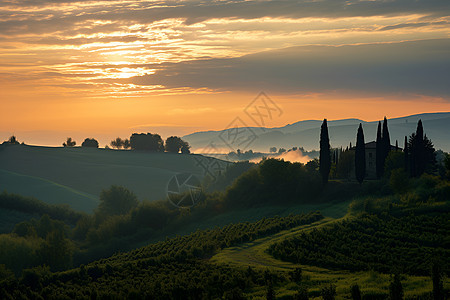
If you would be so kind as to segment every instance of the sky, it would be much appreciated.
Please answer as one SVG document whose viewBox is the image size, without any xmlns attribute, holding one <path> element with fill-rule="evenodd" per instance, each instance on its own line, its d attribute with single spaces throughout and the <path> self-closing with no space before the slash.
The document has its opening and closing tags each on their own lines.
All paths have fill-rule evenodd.
<svg viewBox="0 0 450 300">
<path fill-rule="evenodd" d="M 277 109 L 263 125 L 275 127 L 308 119 L 324 119 L 358 118 L 368 121 L 404 116 L 417 113 L 450 111 L 450 2 L 446 0 L 301 0 L 297 1 L 283 0 L 149 1 L 113 0 L 104 1 L 2 0 L 0 7 L 0 141 L 13 134 L 26 143 L 40 145 L 60 145 L 70 135 L 80 144 L 85 137 L 97 137 L 102 147 L 117 136 L 128 137 L 134 132 L 156 132 L 162 136 L 183 135 L 198 131 L 226 129 L 238 117 L 248 126 L 262 125 L 245 113 L 249 106 L 258 110 L 261 91 Z"/>
</svg>

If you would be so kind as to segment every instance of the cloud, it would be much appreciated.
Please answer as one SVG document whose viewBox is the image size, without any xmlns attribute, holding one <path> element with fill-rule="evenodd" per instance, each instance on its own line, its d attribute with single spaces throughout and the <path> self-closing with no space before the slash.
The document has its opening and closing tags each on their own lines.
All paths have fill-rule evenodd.
<svg viewBox="0 0 450 300">
<path fill-rule="evenodd" d="M 444 16 L 448 16 L 450 11 L 448 0 L 402 0 L 384 1 L 334 0 L 312 1 L 275 0 L 263 1 L 256 0 L 244 1 L 205 1 L 195 0 L 193 1 L 96 1 L 68 1 L 64 2 L 54 1 L 16 1 L 7 3 L 0 6 L 0 19 L 6 20 L 0 23 L 0 33 L 7 34 L 26 32 L 55 32 L 70 28 L 77 24 L 93 20 L 125 24 L 148 24 L 167 19 L 183 19 L 187 25 L 195 24 L 209 19 L 255 19 L 264 17 L 279 18 L 335 18 L 381 16 L 390 16 L 412 14 Z M 37 7 L 44 7 L 41 9 L 33 9 Z"/>
<path fill-rule="evenodd" d="M 138 85 L 161 85 L 167 88 L 176 88 L 185 87 L 232 91 L 241 90 L 257 91 L 261 90 L 291 93 L 305 93 L 341 90 L 381 93 L 409 93 L 450 97 L 450 72 L 450 39 L 440 39 L 394 43 L 385 43 L 339 46 L 303 46 L 263 52 L 230 59 L 212 59 L 162 64 L 154 74 L 132 78 L 131 83 Z"/>
</svg>

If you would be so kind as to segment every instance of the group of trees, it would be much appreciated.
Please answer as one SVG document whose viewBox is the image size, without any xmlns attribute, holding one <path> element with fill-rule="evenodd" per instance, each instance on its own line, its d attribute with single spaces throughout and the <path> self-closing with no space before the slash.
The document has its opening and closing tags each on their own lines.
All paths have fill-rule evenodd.
<svg viewBox="0 0 450 300">
<path fill-rule="evenodd" d="M 129 139 L 123 139 L 118 137 L 110 142 L 110 147 L 117 149 L 127 149 L 157 152 L 181 153 L 186 154 L 190 153 L 190 147 L 189 143 L 176 136 L 171 136 L 166 139 L 165 144 L 164 142 L 159 134 L 143 133 L 133 133 Z M 83 147 L 99 148 L 99 144 L 97 140 L 93 138 L 86 138 L 81 145 Z M 70 136 L 63 144 L 64 147 L 74 147 L 77 143 Z M 16 143 L 15 136 L 13 142 Z"/>
<path fill-rule="evenodd" d="M 20 143 L 17 139 L 15 135 L 12 135 L 10 138 L 2 143 L 4 145 L 8 145 L 6 144 L 12 145 L 16 145 L 20 144 Z"/>
<path fill-rule="evenodd" d="M 401 150 L 398 146 L 398 141 L 395 148 L 390 144 L 390 136 L 386 116 L 383 123 L 378 122 L 375 159 L 376 175 L 378 179 L 384 176 L 386 171 L 394 165 L 408 173 L 409 177 L 419 177 L 425 172 L 432 173 L 436 171 L 436 156 L 432 141 L 424 134 L 422 120 L 418 121 L 416 132 L 411 134 L 409 138 L 405 135 L 405 145 L 403 151 L 403 157 L 401 163 L 389 161 L 390 154 L 394 148 L 396 151 Z M 325 118 L 321 126 L 320 140 L 320 157 L 319 161 L 321 174 L 323 182 L 326 183 L 330 175 L 330 170 L 336 176 L 355 177 L 359 183 L 363 182 L 366 176 L 366 152 L 363 128 L 361 123 L 357 131 L 357 140 L 355 148 L 350 147 L 343 151 L 338 149 L 331 151 L 327 125 L 327 121 Z M 398 155 L 396 158 L 391 157 L 390 159 L 398 159 Z"/>
</svg>

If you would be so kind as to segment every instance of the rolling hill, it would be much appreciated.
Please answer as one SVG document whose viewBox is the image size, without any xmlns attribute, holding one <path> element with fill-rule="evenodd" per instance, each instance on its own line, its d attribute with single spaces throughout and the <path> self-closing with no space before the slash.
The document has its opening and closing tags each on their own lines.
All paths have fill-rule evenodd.
<svg viewBox="0 0 450 300">
<path fill-rule="evenodd" d="M 256 127 L 250 127 L 242 132 L 242 141 L 252 135 L 256 136 L 253 142 L 247 147 L 237 146 L 237 143 L 229 142 L 232 147 L 228 147 L 225 142 L 233 129 L 229 129 L 218 131 L 197 132 L 184 136 L 183 139 L 189 142 L 194 150 L 206 147 L 212 142 L 217 149 L 224 149 L 228 151 L 240 149 L 267 152 L 270 147 L 282 147 L 288 149 L 294 147 L 304 147 L 306 150 L 319 149 L 319 139 L 321 120 L 306 120 L 301 121 L 281 127 L 272 128 Z M 408 116 L 398 118 L 388 119 L 391 142 L 394 146 L 397 139 L 400 147 L 403 147 L 404 136 L 408 136 L 416 130 L 417 122 L 420 118 L 423 123 L 425 133 L 433 142 L 436 149 L 441 149 L 446 152 L 450 150 L 450 112 L 444 112 L 442 113 L 427 113 Z M 355 146 L 356 138 L 356 134 L 359 123 L 363 124 L 366 142 L 375 140 L 378 121 L 368 122 L 357 119 L 344 119 L 342 120 L 332 120 L 328 122 L 331 146 L 336 148 L 341 146 L 346 147 L 350 142 Z"/>
<path fill-rule="evenodd" d="M 149 153 L 134 151 L 78 148 L 44 147 L 21 145 L 9 145 L 0 147 L 0 191 L 4 190 L 26 196 L 32 196 L 51 204 L 68 204 L 74 209 L 87 212 L 91 212 L 97 205 L 100 192 L 114 184 L 124 186 L 137 194 L 139 200 L 156 200 L 165 198 L 167 185 L 169 181 L 175 174 L 187 172 L 193 174 L 201 180 L 206 174 L 199 161 L 206 165 L 212 161 L 222 164 L 227 164 L 225 162 L 211 158 L 206 158 L 200 155 L 187 155 L 163 153 Z"/>
</svg>

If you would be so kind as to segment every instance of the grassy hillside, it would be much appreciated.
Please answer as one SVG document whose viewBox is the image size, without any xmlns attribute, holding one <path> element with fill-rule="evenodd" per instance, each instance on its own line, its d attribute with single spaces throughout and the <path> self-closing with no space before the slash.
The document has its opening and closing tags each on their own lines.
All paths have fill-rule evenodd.
<svg viewBox="0 0 450 300">
<path fill-rule="evenodd" d="M 98 205 L 97 198 L 102 190 L 114 184 L 122 185 L 135 192 L 141 200 L 145 199 L 151 201 L 165 198 L 167 184 L 171 177 L 177 173 L 186 172 L 194 174 L 201 179 L 204 175 L 204 169 L 198 165 L 198 160 L 206 159 L 201 156 L 195 155 L 182 155 L 163 153 L 147 153 L 143 152 L 99 149 L 73 148 L 59 148 L 18 145 L 0 146 L 0 189 L 27 196 L 32 196 L 53 204 L 65 203 L 78 210 L 89 212 Z"/>
</svg>

